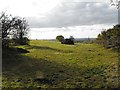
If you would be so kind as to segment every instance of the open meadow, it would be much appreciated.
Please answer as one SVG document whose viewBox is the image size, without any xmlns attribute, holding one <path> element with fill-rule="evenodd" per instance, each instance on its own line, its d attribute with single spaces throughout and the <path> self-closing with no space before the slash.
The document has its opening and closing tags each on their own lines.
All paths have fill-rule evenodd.
<svg viewBox="0 0 120 90">
<path fill-rule="evenodd" d="M 88 88 L 117 88 L 118 86 L 118 53 L 114 51 L 111 49 L 106 49 L 103 47 L 99 45 L 95 44 L 89 44 L 75 43 L 75 45 L 70 45 L 60 44 L 60 42 L 52 41 L 35 40 L 31 40 L 30 45 L 18 46 L 14 46 L 17 48 L 21 48 L 27 50 L 26 53 L 14 48 L 8 48 L 4 49 L 3 53 L 3 79 L 2 77 L 3 85 L 3 89 L 8 88 L 20 88 L 24 89 L 27 88 L 31 89 L 36 88 Z"/>
</svg>

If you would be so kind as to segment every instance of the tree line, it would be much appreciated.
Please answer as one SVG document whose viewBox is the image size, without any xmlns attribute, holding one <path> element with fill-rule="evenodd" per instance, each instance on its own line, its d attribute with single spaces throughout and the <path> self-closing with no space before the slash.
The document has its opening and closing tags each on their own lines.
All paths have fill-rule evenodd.
<svg viewBox="0 0 120 90">
<path fill-rule="evenodd" d="M 99 34 L 97 38 L 97 42 L 98 44 L 102 44 L 105 48 L 112 48 L 120 52 L 120 25 L 118 24 L 114 26 L 112 26 L 114 27 L 103 31 Z"/>
<path fill-rule="evenodd" d="M 27 20 L 26 22 L 25 18 L 22 18 L 18 16 L 13 17 L 12 15 L 8 15 L 4 12 L 2 12 L 0 16 L 0 30 L 2 34 L 1 38 L 2 40 L 2 46 L 5 47 L 10 45 L 11 44 L 18 44 L 22 45 L 24 44 L 28 44 L 29 40 L 27 37 L 28 31 L 29 31 L 29 27 L 27 26 L 29 26 Z"/>
</svg>

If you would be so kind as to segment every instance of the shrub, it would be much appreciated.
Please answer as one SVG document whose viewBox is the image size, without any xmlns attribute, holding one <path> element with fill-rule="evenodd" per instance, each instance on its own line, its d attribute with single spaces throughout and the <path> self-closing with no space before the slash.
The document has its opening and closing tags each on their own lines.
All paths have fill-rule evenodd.
<svg viewBox="0 0 120 90">
<path fill-rule="evenodd" d="M 62 35 L 58 35 L 56 38 L 56 40 L 60 41 L 60 42 L 64 41 L 64 37 Z"/>
<path fill-rule="evenodd" d="M 65 44 L 74 45 L 74 41 L 70 39 L 66 39 L 62 41 L 61 44 Z"/>
</svg>

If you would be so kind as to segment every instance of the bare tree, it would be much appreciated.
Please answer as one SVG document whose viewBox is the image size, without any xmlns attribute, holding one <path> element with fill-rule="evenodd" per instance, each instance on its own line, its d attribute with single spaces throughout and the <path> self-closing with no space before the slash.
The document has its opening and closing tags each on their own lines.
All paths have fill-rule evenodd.
<svg viewBox="0 0 120 90">
<path fill-rule="evenodd" d="M 0 29 L 2 32 L 2 38 L 3 46 L 8 44 L 10 42 L 8 42 L 10 38 L 12 38 L 16 36 L 15 40 L 16 39 L 17 39 L 21 42 L 18 43 L 21 44 L 24 37 L 27 35 L 28 31 L 29 30 L 27 21 L 23 18 L 19 17 L 12 17 L 12 15 L 8 15 L 4 12 L 2 12 L 0 16 Z"/>
</svg>

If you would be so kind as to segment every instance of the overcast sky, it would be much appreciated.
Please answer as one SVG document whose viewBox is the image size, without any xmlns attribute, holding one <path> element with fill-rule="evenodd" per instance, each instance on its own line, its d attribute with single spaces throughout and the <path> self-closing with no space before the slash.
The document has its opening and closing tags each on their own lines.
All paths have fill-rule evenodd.
<svg viewBox="0 0 120 90">
<path fill-rule="evenodd" d="M 37 38 L 41 39 L 55 38 L 55 36 L 61 34 L 65 36 L 65 37 L 69 37 L 71 35 L 78 38 L 81 37 L 97 37 L 97 33 L 98 35 L 102 30 L 103 28 L 107 28 L 111 27 L 116 24 L 117 24 L 118 20 L 117 20 L 118 15 L 116 7 L 110 6 L 110 0 L 67 0 L 1 0 L 0 3 L 0 12 L 5 11 L 9 14 L 11 14 L 14 16 L 18 16 L 25 17 L 27 20 L 29 24 L 31 29 L 30 34 L 30 38 Z"/>
</svg>

